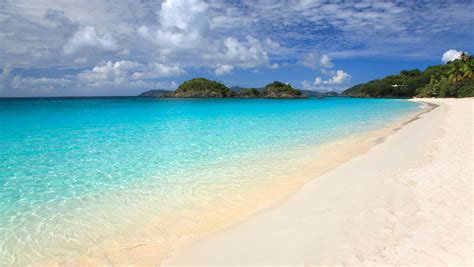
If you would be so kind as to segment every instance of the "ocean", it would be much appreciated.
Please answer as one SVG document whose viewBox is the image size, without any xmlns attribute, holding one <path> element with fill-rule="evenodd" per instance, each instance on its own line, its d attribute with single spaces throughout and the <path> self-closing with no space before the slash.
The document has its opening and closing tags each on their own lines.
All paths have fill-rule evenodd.
<svg viewBox="0 0 474 267">
<path fill-rule="evenodd" d="M 268 199 L 277 197 L 299 175 L 294 175 L 315 158 L 324 156 L 317 149 L 324 145 L 350 136 L 383 128 L 421 109 L 419 104 L 403 100 L 330 97 L 323 99 L 280 100 L 262 99 L 157 99 L 133 97 L 118 98 L 50 98 L 0 99 L 0 266 L 22 265 L 57 262 L 87 258 L 94 259 L 121 254 L 121 250 L 144 244 L 153 244 L 158 253 L 165 254 L 181 241 L 229 224 L 239 218 L 254 211 L 251 207 L 264 204 Z"/>
</svg>

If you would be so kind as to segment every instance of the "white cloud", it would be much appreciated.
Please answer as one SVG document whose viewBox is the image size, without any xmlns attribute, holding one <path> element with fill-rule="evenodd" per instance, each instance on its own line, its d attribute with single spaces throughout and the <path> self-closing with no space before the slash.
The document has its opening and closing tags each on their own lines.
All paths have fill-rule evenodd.
<svg viewBox="0 0 474 267">
<path fill-rule="evenodd" d="M 297 60 L 301 65 L 316 69 L 323 75 L 334 75 L 331 59 L 350 58 L 375 58 L 431 59 L 439 56 L 439 51 L 444 51 L 447 41 L 453 47 L 470 47 L 474 33 L 471 29 L 474 5 L 461 2 L 449 2 L 422 3 L 405 1 L 385 2 L 368 2 L 334 1 L 330 3 L 310 0 L 292 1 L 243 0 L 239 1 L 207 0 L 180 0 L 140 1 L 136 2 L 92 0 L 76 1 L 30 0 L 0 1 L 0 63 L 13 65 L 17 73 L 24 72 L 39 77 L 67 68 L 64 78 L 74 77 L 85 68 L 91 70 L 101 62 L 138 62 L 147 66 L 136 72 L 127 72 L 128 78 L 137 87 L 139 81 L 153 79 L 156 73 L 177 73 L 186 69 L 211 70 L 215 73 L 225 73 L 229 68 L 259 71 L 280 66 L 287 67 Z M 152 66 L 157 61 L 164 66 L 157 65 L 157 70 L 152 70 Z M 321 86 L 330 86 L 322 83 L 327 77 L 322 75 Z M 59 77 L 56 72 L 50 79 Z"/>
<path fill-rule="evenodd" d="M 75 32 L 71 39 L 64 45 L 64 50 L 65 54 L 72 54 L 84 48 L 95 48 L 102 49 L 108 51 L 114 51 L 118 49 L 118 45 L 116 40 L 115 40 L 110 33 L 99 34 L 93 26 L 87 26 L 82 28 Z"/>
<path fill-rule="evenodd" d="M 273 69 L 277 69 L 281 66 L 277 63 L 272 63 L 274 64 L 270 64 L 269 67 L 268 65 L 269 69 L 275 70 Z"/>
<path fill-rule="evenodd" d="M 154 29 L 145 25 L 138 28 L 138 33 L 144 38 L 151 41 L 161 49 L 160 53 L 171 53 L 176 52 L 182 49 L 188 49 L 199 48 L 205 44 L 209 28 L 208 15 L 208 4 L 199 0 L 168 0 L 161 3 L 161 8 L 158 13 L 159 22 L 159 26 Z"/>
<path fill-rule="evenodd" d="M 321 77 L 317 77 L 316 79 L 315 77 L 315 80 L 313 84 L 313 85 L 318 86 L 322 84 L 323 82 L 322 78 Z"/>
<path fill-rule="evenodd" d="M 206 58 L 209 61 L 215 61 L 229 64 L 238 66 L 242 68 L 253 68 L 268 65 L 269 61 L 268 53 L 264 50 L 260 41 L 249 35 L 246 39 L 246 42 L 241 42 L 235 38 L 231 37 L 228 37 L 223 40 L 223 45 L 220 51 L 210 51 Z"/>
<path fill-rule="evenodd" d="M 47 94 L 55 91 L 59 87 L 63 88 L 73 83 L 70 79 L 62 78 L 51 78 L 43 77 L 39 78 L 27 77 L 15 76 L 11 82 L 11 88 L 15 90 L 28 90 L 28 93 L 37 94 Z"/>
<path fill-rule="evenodd" d="M 246 69 L 263 67 L 272 68 L 272 64 L 269 63 L 269 50 L 276 51 L 280 49 L 280 45 L 268 37 L 261 41 L 250 35 L 240 39 L 232 36 L 217 36 L 212 34 L 210 28 L 210 15 L 209 5 L 203 1 L 199 0 L 168 0 L 161 3 L 161 8 L 158 13 L 159 23 L 155 27 L 144 25 L 137 29 L 139 35 L 153 44 L 161 60 L 176 61 L 182 62 L 186 67 L 200 67 L 204 66 L 216 69 L 215 73 L 219 75 L 228 73 L 235 68 L 242 68 Z"/>
<path fill-rule="evenodd" d="M 179 76 L 180 75 L 185 74 L 185 70 L 177 65 L 168 65 L 160 63 L 155 62 L 155 63 L 146 64 L 142 64 L 141 68 L 134 72 L 133 71 L 132 77 L 134 80 L 141 79 L 153 79 L 165 77 Z"/>
<path fill-rule="evenodd" d="M 90 83 L 91 85 L 98 86 L 103 86 L 107 84 L 113 84 L 117 85 L 121 84 L 125 85 L 133 81 L 137 82 L 142 79 L 153 79 L 180 75 L 186 73 L 183 69 L 176 65 L 170 66 L 160 63 L 143 64 L 143 63 L 122 60 L 116 62 L 106 61 L 90 70 L 88 70 L 78 74 L 78 79 L 84 82 Z"/>
<path fill-rule="evenodd" d="M 160 24 L 163 30 L 170 31 L 174 31 L 178 30 L 186 32 L 191 32 L 196 29 L 199 29 L 199 32 L 208 27 L 208 20 L 207 22 L 208 15 L 207 13 L 209 5 L 201 0 L 169 0 L 162 2 L 161 9 L 159 12 L 160 20 Z"/>
<path fill-rule="evenodd" d="M 311 83 L 307 81 L 302 81 L 302 85 L 305 90 L 318 90 L 325 91 L 336 90 L 340 90 L 342 85 L 346 84 L 351 79 L 351 75 L 347 73 L 342 70 L 337 70 L 334 74 L 333 76 L 326 80 L 324 80 L 320 77 L 316 77 L 313 83 Z"/>
<path fill-rule="evenodd" d="M 185 71 L 177 66 L 169 66 L 159 63 L 144 64 L 142 63 L 122 60 L 117 62 L 107 61 L 89 70 L 84 71 L 68 78 L 29 77 L 24 77 L 17 75 L 11 78 L 10 67 L 6 66 L 0 76 L 0 91 L 2 95 L 9 96 L 41 96 L 74 95 L 122 95 L 137 94 L 149 89 L 175 89 L 178 85 L 173 81 L 169 82 L 157 81 L 157 78 L 172 76 L 181 74 Z"/>
<path fill-rule="evenodd" d="M 322 56 L 319 62 L 320 62 L 320 65 L 325 68 L 331 68 L 335 65 L 331 62 L 331 58 L 325 54 L 325 55 Z"/>
<path fill-rule="evenodd" d="M 328 80 L 323 82 L 324 84 L 333 85 L 341 84 L 346 82 L 350 80 L 352 76 L 342 70 L 337 70 L 335 75 Z"/>
<path fill-rule="evenodd" d="M 111 57 L 110 50 L 96 51 L 96 55 L 87 64 L 93 65 L 100 61 L 124 59 L 143 62 L 150 58 L 152 62 L 164 57 L 175 63 L 186 65 L 192 51 L 199 53 L 203 47 L 211 46 L 214 41 L 232 37 L 242 41 L 249 34 L 264 42 L 268 36 L 278 41 L 278 49 L 263 47 L 272 58 L 294 60 L 310 51 L 323 51 L 333 58 L 361 56 L 384 56 L 431 58 L 450 40 L 451 45 L 465 47 L 467 40 L 472 40 L 472 14 L 474 6 L 459 2 L 444 3 L 389 2 L 385 3 L 371 2 L 357 3 L 344 1 L 330 4 L 319 1 L 252 1 L 188 0 L 142 1 L 131 4 L 126 1 L 115 2 L 107 1 L 88 1 L 16 0 L 4 2 L 0 11 L 0 56 L 3 64 L 9 63 L 17 66 L 75 66 L 75 57 L 58 59 L 57 55 L 79 29 L 89 26 L 94 28 L 99 39 L 103 39 L 106 33 L 99 30 L 108 30 L 123 50 L 129 49 L 130 53 L 127 57 Z M 165 52 L 176 52 L 174 46 L 188 48 L 185 54 L 170 56 Z M 140 35 L 153 42 L 154 46 L 144 44 L 137 36 L 137 28 Z M 199 67 L 216 68 L 204 61 Z M 194 58 L 192 66 L 200 63 Z M 421 54 L 419 47 L 424 47 Z"/>
<path fill-rule="evenodd" d="M 329 69 L 333 67 L 334 67 L 334 65 L 331 61 L 331 59 L 328 55 L 324 54 L 321 56 L 316 53 L 312 52 L 304 55 L 298 60 L 298 64 L 299 64 L 312 69 L 320 69 L 324 70 L 324 68 Z"/>
<path fill-rule="evenodd" d="M 444 54 L 443 52 L 442 59 L 441 57 L 442 62 L 446 63 L 453 60 L 458 59 L 460 58 L 463 51 L 459 51 L 451 49 L 449 50 L 447 50 Z"/>
<path fill-rule="evenodd" d="M 222 75 L 230 73 L 234 68 L 232 65 L 220 64 L 218 64 L 215 70 L 215 74 L 218 75 Z"/>
<path fill-rule="evenodd" d="M 117 84 L 121 84 L 126 82 L 130 80 L 131 72 L 132 72 L 142 66 L 142 64 L 135 62 L 126 61 L 122 60 L 123 61 L 114 62 L 108 61 L 104 62 L 100 65 L 95 67 L 91 70 L 88 70 L 78 74 L 78 77 L 80 80 L 92 83 L 99 84 L 103 82 L 113 82 Z"/>
</svg>

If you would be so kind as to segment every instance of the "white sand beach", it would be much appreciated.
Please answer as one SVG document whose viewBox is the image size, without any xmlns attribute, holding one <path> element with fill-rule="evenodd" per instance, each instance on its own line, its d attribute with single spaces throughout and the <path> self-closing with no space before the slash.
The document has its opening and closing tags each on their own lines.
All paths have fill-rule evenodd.
<svg viewBox="0 0 474 267">
<path fill-rule="evenodd" d="M 473 138 L 474 99 L 417 99 L 440 106 L 407 124 L 366 153 L 343 164 L 331 171 L 313 179 L 281 204 L 255 215 L 224 230 L 213 234 L 176 250 L 162 265 L 168 266 L 185 265 L 315 265 L 356 264 L 371 265 L 375 264 L 404 265 L 473 265 L 473 177 L 474 173 Z"/>
</svg>

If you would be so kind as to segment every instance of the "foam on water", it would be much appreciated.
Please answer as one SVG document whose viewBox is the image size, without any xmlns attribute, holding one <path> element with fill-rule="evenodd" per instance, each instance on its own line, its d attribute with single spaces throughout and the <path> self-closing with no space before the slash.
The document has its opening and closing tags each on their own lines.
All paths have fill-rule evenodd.
<svg viewBox="0 0 474 267">
<path fill-rule="evenodd" d="M 418 104 L 400 100 L 329 98 L 323 100 L 197 99 L 94 98 L 89 99 L 0 99 L 0 265 L 18 265 L 74 259 L 94 255 L 99 258 L 109 248 L 129 247 L 135 244 L 154 243 L 165 251 L 178 240 L 197 234 L 209 218 L 204 218 L 203 214 L 213 213 L 213 220 L 232 221 L 229 211 L 240 209 L 255 202 L 264 189 L 293 179 L 287 174 L 298 170 L 304 161 L 319 156 L 314 147 L 351 135 L 380 128 L 419 109 Z"/>
</svg>

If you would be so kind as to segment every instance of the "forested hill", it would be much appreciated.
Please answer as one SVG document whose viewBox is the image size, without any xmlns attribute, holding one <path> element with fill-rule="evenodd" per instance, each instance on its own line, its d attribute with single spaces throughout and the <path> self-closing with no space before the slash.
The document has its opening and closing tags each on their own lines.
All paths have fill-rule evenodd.
<svg viewBox="0 0 474 267">
<path fill-rule="evenodd" d="M 462 53 L 461 58 L 441 65 L 431 66 L 422 71 L 417 69 L 413 70 L 403 70 L 397 75 L 388 76 L 382 79 L 373 80 L 363 84 L 356 85 L 344 91 L 342 95 L 357 97 L 376 97 L 399 98 L 410 98 L 415 96 L 424 97 L 474 97 L 474 57 Z"/>
<path fill-rule="evenodd" d="M 139 95 L 142 96 L 149 97 L 172 98 L 275 98 L 298 99 L 309 97 L 301 93 L 301 91 L 292 87 L 291 85 L 276 81 L 266 85 L 264 88 L 256 89 L 258 88 L 244 88 L 240 87 L 234 88 L 239 90 L 233 91 L 222 83 L 217 81 L 213 81 L 205 78 L 193 78 L 182 83 L 175 91 L 157 90 L 150 90 Z M 328 93 L 329 96 L 334 94 Z"/>
</svg>

